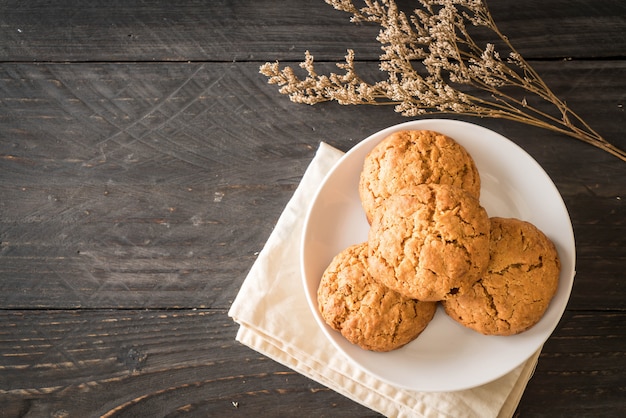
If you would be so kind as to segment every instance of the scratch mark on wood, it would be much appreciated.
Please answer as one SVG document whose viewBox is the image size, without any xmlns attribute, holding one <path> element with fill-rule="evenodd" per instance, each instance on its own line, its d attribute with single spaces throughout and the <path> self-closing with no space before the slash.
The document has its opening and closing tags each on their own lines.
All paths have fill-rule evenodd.
<svg viewBox="0 0 626 418">
<path fill-rule="evenodd" d="M 30 166 L 34 166 L 35 164 L 33 160 L 13 155 L 7 154 L 0 154 L 0 159 L 4 159 L 3 160 L 15 162 L 20 164 Z"/>
</svg>

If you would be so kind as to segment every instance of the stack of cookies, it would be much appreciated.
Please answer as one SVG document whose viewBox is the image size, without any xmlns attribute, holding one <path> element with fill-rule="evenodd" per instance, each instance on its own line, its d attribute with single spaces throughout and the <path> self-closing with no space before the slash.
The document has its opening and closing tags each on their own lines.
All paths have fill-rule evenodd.
<svg viewBox="0 0 626 418">
<path fill-rule="evenodd" d="M 480 203 L 480 176 L 473 159 L 463 147 L 450 137 L 433 131 L 396 131 L 379 143 L 366 157 L 360 177 L 359 194 L 370 228 L 367 241 L 350 247 L 337 254 L 323 274 L 318 290 L 318 306 L 324 320 L 351 342 L 367 350 L 388 351 L 398 348 L 417 338 L 433 318 L 438 303 L 442 304 L 446 313 L 460 324 L 486 335 L 513 335 L 527 330 L 541 319 L 557 289 L 560 270 L 558 254 L 552 242 L 535 225 L 513 218 L 490 218 Z"/>
</svg>

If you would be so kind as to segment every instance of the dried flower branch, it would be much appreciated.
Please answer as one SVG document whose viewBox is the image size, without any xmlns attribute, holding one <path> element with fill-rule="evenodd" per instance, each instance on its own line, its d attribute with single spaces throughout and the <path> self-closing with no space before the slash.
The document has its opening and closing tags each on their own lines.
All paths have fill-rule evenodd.
<svg viewBox="0 0 626 418">
<path fill-rule="evenodd" d="M 364 7 L 357 8 L 351 0 L 324 0 L 336 9 L 350 13 L 352 22 L 372 22 L 382 26 L 377 39 L 381 44 L 380 69 L 387 73 L 387 79 L 373 83 L 364 80 L 355 72 L 353 51 L 349 49 L 344 62 L 336 64 L 343 74 L 318 75 L 315 70 L 313 56 L 307 51 L 301 66 L 308 75 L 300 79 L 289 66 L 281 69 L 278 62 L 262 64 L 260 72 L 269 78 L 268 83 L 280 85 L 280 92 L 289 96 L 293 102 L 311 104 L 334 100 L 341 104 L 392 104 L 397 112 L 409 117 L 432 113 L 454 113 L 463 115 L 509 119 L 558 132 L 576 138 L 610 153 L 626 162 L 626 152 L 605 140 L 554 94 L 533 68 L 529 65 L 497 27 L 484 1 L 480 0 L 419 0 L 420 6 L 409 16 L 399 10 L 393 0 L 364 0 Z M 495 44 L 489 43 L 481 47 L 470 34 L 468 25 L 489 31 L 508 52 L 504 58 L 496 49 Z M 526 96 L 539 98 L 551 105 L 552 111 L 543 110 L 537 105 L 531 105 Z"/>
</svg>

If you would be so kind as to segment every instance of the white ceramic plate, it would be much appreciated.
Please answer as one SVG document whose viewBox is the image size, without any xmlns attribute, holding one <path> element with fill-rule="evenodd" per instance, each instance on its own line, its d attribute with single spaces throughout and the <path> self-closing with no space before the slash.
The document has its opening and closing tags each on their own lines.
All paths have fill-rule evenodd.
<svg viewBox="0 0 626 418">
<path fill-rule="evenodd" d="M 538 350 L 554 330 L 566 307 L 575 275 L 575 244 L 571 222 L 562 198 L 552 181 L 535 160 L 515 144 L 497 133 L 473 124 L 452 120 L 427 119 L 400 124 L 371 135 L 345 154 L 329 173 L 317 192 L 306 216 L 301 251 L 301 259 L 304 287 L 313 315 L 331 342 L 360 368 L 395 386 L 420 391 L 454 391 L 478 386 L 494 380 L 513 370 Z M 439 307 L 434 318 L 423 333 L 414 341 L 399 349 L 384 353 L 370 352 L 350 343 L 324 323 L 317 308 L 317 289 L 322 274 L 334 256 L 349 245 L 366 241 L 369 227 L 360 203 L 358 192 L 359 176 L 365 156 L 375 145 L 392 132 L 407 129 L 429 129 L 448 135 L 464 146 L 474 159 L 481 176 L 481 203 L 490 216 L 513 217 L 531 222 L 543 231 L 556 245 L 562 264 L 559 288 L 547 311 L 539 323 L 526 332 L 513 336 L 485 336 L 457 324 Z"/>
</svg>

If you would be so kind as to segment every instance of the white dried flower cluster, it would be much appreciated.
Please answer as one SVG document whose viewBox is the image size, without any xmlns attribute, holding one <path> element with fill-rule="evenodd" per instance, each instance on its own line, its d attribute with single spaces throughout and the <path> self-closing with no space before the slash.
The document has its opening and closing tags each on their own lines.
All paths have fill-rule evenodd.
<svg viewBox="0 0 626 418">
<path fill-rule="evenodd" d="M 626 162 L 626 153 L 609 143 L 593 130 L 547 87 L 541 78 L 513 47 L 506 36 L 500 32 L 483 0 L 418 0 L 420 6 L 409 16 L 398 8 L 393 0 L 364 0 L 361 8 L 356 7 L 353 0 L 324 0 L 336 9 L 351 14 L 351 21 L 375 23 L 381 26 L 377 39 L 381 43 L 380 68 L 388 77 L 384 80 L 373 83 L 365 82 L 356 72 L 354 66 L 354 52 L 349 49 L 344 62 L 336 64 L 343 74 L 320 75 L 316 73 L 313 57 L 308 50 L 300 67 L 306 71 L 306 77 L 300 79 L 289 66 L 281 69 L 278 62 L 262 64 L 260 72 L 269 78 L 269 83 L 280 85 L 280 93 L 288 95 L 293 102 L 312 104 L 331 100 L 343 104 L 393 104 L 397 112 L 410 117 L 428 113 L 453 113 L 473 116 L 505 118 L 556 131 L 584 141 L 607 151 Z M 470 29 L 488 31 L 508 51 L 504 57 L 497 51 L 494 43 L 479 45 L 471 35 Z M 526 96 L 539 98 L 551 104 L 554 110 L 552 114 L 530 105 Z"/>
</svg>

